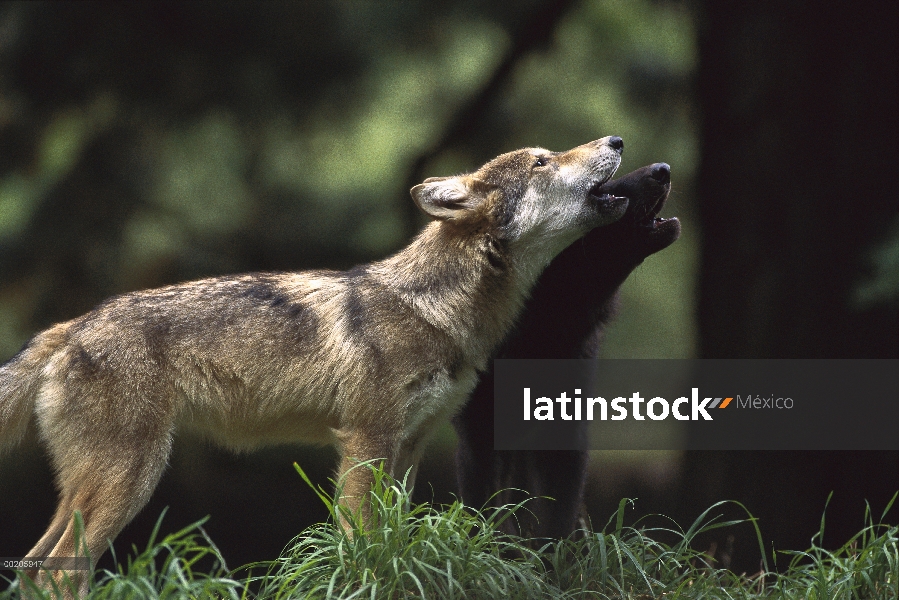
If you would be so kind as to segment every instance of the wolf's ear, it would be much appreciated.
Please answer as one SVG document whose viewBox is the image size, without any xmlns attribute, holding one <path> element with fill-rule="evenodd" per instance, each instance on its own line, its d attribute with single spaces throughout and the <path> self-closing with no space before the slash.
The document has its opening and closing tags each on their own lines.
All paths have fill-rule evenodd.
<svg viewBox="0 0 899 600">
<path fill-rule="evenodd" d="M 424 182 L 413 187 L 410 192 L 417 206 L 424 212 L 430 216 L 439 219 L 453 219 L 462 217 L 482 202 L 486 197 L 488 186 L 481 181 L 473 177 L 464 175 L 453 177 L 438 177 L 428 178 Z"/>
</svg>

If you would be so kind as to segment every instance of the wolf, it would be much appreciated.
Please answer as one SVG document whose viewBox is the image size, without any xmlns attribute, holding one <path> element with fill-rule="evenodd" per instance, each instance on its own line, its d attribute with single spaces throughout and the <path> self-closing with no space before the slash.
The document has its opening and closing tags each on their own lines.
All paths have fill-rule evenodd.
<svg viewBox="0 0 899 600">
<path fill-rule="evenodd" d="M 623 140 L 611 135 L 564 152 L 528 148 L 501 155 L 470 174 L 427 179 L 410 190 L 415 204 L 433 219 L 406 248 L 389 258 L 343 272 L 320 270 L 216 277 L 112 297 L 84 316 L 52 326 L 29 341 L 20 352 L 0 368 L 0 448 L 13 446 L 35 422 L 56 474 L 60 502 L 47 530 L 28 555 L 34 557 L 76 556 L 73 511 L 81 511 L 88 554 L 93 560 L 148 501 L 165 467 L 176 431 L 193 430 L 228 448 L 243 452 L 268 444 L 293 442 L 336 445 L 342 454 L 337 476 L 345 476 L 341 502 L 353 511 L 366 509 L 363 500 L 372 483 L 369 469 L 350 469 L 359 461 L 382 458 L 387 472 L 414 480 L 416 464 L 435 425 L 460 409 L 501 341 L 511 329 L 540 273 L 559 252 L 595 227 L 612 223 L 626 214 L 628 199 L 599 191 L 620 165 Z"/>
<path fill-rule="evenodd" d="M 603 330 L 617 312 L 619 287 L 634 269 L 649 256 L 668 247 L 678 239 L 682 227 L 676 217 L 662 219 L 658 217 L 671 191 L 671 169 L 667 163 L 656 163 L 636 170 L 601 187 L 599 192 L 630 199 L 625 216 L 613 224 L 594 230 L 562 252 L 543 273 L 527 303 L 519 324 L 498 351 L 498 358 L 548 358 L 553 359 L 596 358 Z M 494 373 L 490 369 L 480 380 L 468 403 L 452 421 L 458 437 L 456 455 L 457 477 L 462 501 L 471 506 L 510 504 L 509 489 L 524 490 L 536 497 L 516 517 L 505 522 L 511 533 L 540 538 L 564 538 L 575 530 L 582 505 L 588 458 L 587 451 L 493 451 Z M 574 426 L 585 429 L 586 421 Z"/>
</svg>

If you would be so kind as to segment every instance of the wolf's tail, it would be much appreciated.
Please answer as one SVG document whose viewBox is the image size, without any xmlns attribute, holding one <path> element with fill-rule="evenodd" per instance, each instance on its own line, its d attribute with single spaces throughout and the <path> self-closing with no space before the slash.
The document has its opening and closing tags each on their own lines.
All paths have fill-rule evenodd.
<svg viewBox="0 0 899 600">
<path fill-rule="evenodd" d="M 37 335 L 12 359 L 0 366 L 0 453 L 18 444 L 24 436 L 32 419 L 35 399 L 44 367 L 55 350 L 66 341 L 69 323 L 61 323 Z"/>
</svg>

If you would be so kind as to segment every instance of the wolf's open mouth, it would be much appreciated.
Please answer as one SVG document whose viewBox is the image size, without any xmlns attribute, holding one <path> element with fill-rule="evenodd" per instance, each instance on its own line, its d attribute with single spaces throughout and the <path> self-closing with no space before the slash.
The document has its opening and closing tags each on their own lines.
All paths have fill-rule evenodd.
<svg viewBox="0 0 899 600">
<path fill-rule="evenodd" d="M 602 194 L 600 195 L 590 194 L 590 198 L 595 202 L 609 202 L 617 200 L 627 200 L 627 198 L 622 196 L 616 196 L 609 194 Z"/>
<path fill-rule="evenodd" d="M 623 197 L 628 199 L 628 206 L 626 214 L 620 222 L 645 233 L 654 238 L 659 236 L 670 238 L 672 242 L 680 232 L 679 220 L 675 217 L 664 219 L 659 216 L 668 199 L 670 188 L 670 167 L 665 163 L 656 163 L 639 169 L 621 177 L 590 189 L 590 197 L 595 200 Z"/>
<path fill-rule="evenodd" d="M 658 217 L 668 199 L 670 188 L 670 167 L 664 163 L 657 163 L 648 167 L 650 177 L 659 184 L 658 192 L 655 198 L 644 198 L 644 202 L 632 204 L 633 220 L 637 226 L 654 230 L 666 223 L 677 220 L 673 218 L 665 219 Z"/>
<path fill-rule="evenodd" d="M 634 222 L 639 226 L 653 229 L 664 223 L 672 219 L 663 219 L 658 216 L 664 205 L 668 195 L 666 192 L 660 196 L 653 204 L 646 204 L 636 207 L 634 213 Z"/>
<path fill-rule="evenodd" d="M 607 202 L 615 200 L 626 199 L 625 197 L 607 193 L 601 189 L 611 178 L 611 175 L 602 181 L 597 183 L 588 190 L 588 198 L 595 202 Z"/>
</svg>

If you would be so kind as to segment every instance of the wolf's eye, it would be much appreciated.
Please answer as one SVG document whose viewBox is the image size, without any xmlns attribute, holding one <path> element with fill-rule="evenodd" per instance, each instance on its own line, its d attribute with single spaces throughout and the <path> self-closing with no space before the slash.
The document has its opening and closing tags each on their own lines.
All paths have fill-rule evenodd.
<svg viewBox="0 0 899 600">
<path fill-rule="evenodd" d="M 534 167 L 539 167 L 546 166 L 547 162 L 546 158 L 544 157 L 537 157 L 534 163 Z"/>
</svg>

